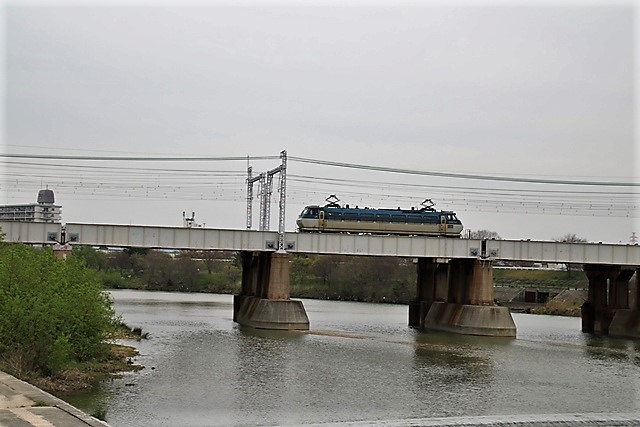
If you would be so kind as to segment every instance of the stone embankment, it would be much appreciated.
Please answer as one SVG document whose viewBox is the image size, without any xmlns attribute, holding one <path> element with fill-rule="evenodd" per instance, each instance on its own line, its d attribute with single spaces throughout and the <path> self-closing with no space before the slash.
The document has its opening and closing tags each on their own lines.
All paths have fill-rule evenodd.
<svg viewBox="0 0 640 427">
<path fill-rule="evenodd" d="M 109 427 L 106 423 L 88 415 L 58 398 L 36 387 L 5 373 L 0 371 L 0 427 L 28 426 L 49 427 L 59 426 L 70 427 Z"/>
</svg>

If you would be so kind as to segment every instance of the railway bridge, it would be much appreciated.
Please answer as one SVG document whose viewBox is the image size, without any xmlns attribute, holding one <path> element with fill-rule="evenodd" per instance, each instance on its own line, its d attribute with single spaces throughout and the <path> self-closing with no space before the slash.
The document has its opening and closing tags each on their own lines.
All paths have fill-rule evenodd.
<svg viewBox="0 0 640 427">
<path fill-rule="evenodd" d="M 581 264 L 589 282 L 588 297 L 582 308 L 582 331 L 591 333 L 640 338 L 640 297 L 630 306 L 630 282 L 635 273 L 635 287 L 640 280 L 640 245 L 630 245 L 594 243 L 571 243 L 523 240 L 481 240 L 438 237 L 353 235 L 349 234 L 283 233 L 264 231 L 134 225 L 70 223 L 0 222 L 5 241 L 52 246 L 61 254 L 69 253 L 74 245 L 86 245 L 102 247 L 133 247 L 158 249 L 229 250 L 241 252 L 242 258 L 242 284 L 240 293 L 234 297 L 234 321 L 254 328 L 296 330 L 309 330 L 309 321 L 302 302 L 290 299 L 289 260 L 292 253 L 406 257 L 416 259 L 417 271 L 416 295 L 409 307 L 409 326 L 463 334 L 515 337 L 516 328 L 508 308 L 494 305 L 492 263 L 500 260 L 574 264 Z"/>
</svg>

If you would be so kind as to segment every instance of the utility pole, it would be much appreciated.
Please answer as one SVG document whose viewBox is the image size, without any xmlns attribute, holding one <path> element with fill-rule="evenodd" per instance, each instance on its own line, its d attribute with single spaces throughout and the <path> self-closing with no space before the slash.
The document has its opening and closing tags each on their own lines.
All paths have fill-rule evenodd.
<svg viewBox="0 0 640 427">
<path fill-rule="evenodd" d="M 286 185 L 286 176 L 287 154 L 285 150 L 280 153 L 281 165 L 271 170 L 262 173 L 256 176 L 252 176 L 252 167 L 248 166 L 247 171 L 248 175 L 247 180 L 247 229 L 251 229 L 252 219 L 253 184 L 258 181 L 260 185 L 260 214 L 259 231 L 269 230 L 270 226 L 270 203 L 273 190 L 273 176 L 278 173 L 280 174 L 279 187 L 279 203 L 278 252 L 285 252 L 284 234 L 285 230 Z"/>
<path fill-rule="evenodd" d="M 278 252 L 285 252 L 285 243 L 284 239 L 285 231 L 285 219 L 286 197 L 286 176 L 287 158 L 287 154 L 284 149 L 280 154 L 281 160 L 282 162 L 280 168 L 280 189 L 279 212 L 279 227 L 278 234 L 279 232 L 278 243 Z"/>
<path fill-rule="evenodd" d="M 265 180 L 265 173 L 262 173 L 254 177 L 252 175 L 252 167 L 248 167 L 247 190 L 247 222 L 246 220 L 247 229 L 251 229 L 252 225 L 252 212 L 253 190 L 253 184 L 258 181 L 259 185 L 259 190 L 258 194 L 260 197 L 260 215 L 259 228 L 262 232 L 265 226 L 263 213 L 265 200 L 264 196 Z"/>
<path fill-rule="evenodd" d="M 248 165 L 247 170 L 248 177 L 247 180 L 247 211 L 246 228 L 251 230 L 252 222 L 252 208 L 253 190 L 252 167 Z M 249 162 L 249 159 L 246 160 Z"/>
</svg>

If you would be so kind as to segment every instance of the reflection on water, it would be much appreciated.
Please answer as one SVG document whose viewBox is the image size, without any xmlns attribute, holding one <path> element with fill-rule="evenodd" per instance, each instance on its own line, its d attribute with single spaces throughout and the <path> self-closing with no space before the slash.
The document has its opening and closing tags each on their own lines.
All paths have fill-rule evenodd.
<svg viewBox="0 0 640 427">
<path fill-rule="evenodd" d="M 312 327 L 310 333 L 254 330 L 232 323 L 232 296 L 224 295 L 158 293 L 134 291 L 114 291 L 115 307 L 127 323 L 149 332 L 151 339 L 135 343 L 141 354 L 138 361 L 147 368 L 108 383 L 93 394 L 70 398 L 72 403 L 88 411 L 104 407 L 111 426 L 142 426 L 271 425 L 472 415 L 590 412 L 631 412 L 640 410 L 639 342 L 596 337 L 580 333 L 580 319 L 517 314 L 513 316 L 519 331 L 517 339 L 476 337 L 419 332 L 407 327 L 408 311 L 407 306 L 304 300 Z"/>
<path fill-rule="evenodd" d="M 464 412 L 481 415 L 486 413 L 486 402 L 490 400 L 493 393 L 491 387 L 493 376 L 493 368 L 491 359 L 481 352 L 476 352 L 472 346 L 460 339 L 455 339 L 451 336 L 434 334 L 429 336 L 425 334 L 416 340 L 413 372 L 413 381 L 417 395 L 429 410 L 428 416 L 444 416 L 457 415 L 459 409 L 464 408 Z M 477 398 L 482 394 L 482 399 Z"/>
</svg>

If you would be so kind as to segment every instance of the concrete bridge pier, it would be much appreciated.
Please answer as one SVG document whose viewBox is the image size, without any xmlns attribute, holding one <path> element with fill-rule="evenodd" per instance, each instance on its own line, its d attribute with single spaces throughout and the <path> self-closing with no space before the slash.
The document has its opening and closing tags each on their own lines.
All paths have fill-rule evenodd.
<svg viewBox="0 0 640 427">
<path fill-rule="evenodd" d="M 290 299 L 289 264 L 290 255 L 286 253 L 274 252 L 241 252 L 242 262 L 242 278 L 241 291 L 239 295 L 234 295 L 234 309 L 233 320 L 239 324 L 260 329 L 287 330 L 309 330 L 309 321 L 302 302 Z"/>
<path fill-rule="evenodd" d="M 637 291 L 640 284 L 640 269 L 635 270 L 625 270 L 623 269 L 615 280 L 614 285 L 615 293 L 614 298 L 610 297 L 610 302 L 615 308 L 615 312 L 609 326 L 609 335 L 613 336 L 633 338 L 640 338 L 640 300 L 637 296 Z M 629 284 L 635 272 L 635 278 L 633 285 L 636 294 L 636 298 L 630 298 Z"/>
<path fill-rule="evenodd" d="M 606 335 L 609 333 L 609 327 L 613 317 L 614 312 L 609 305 L 608 297 L 610 294 L 609 287 L 615 288 L 615 282 L 620 273 L 620 267 L 613 265 L 602 265 L 584 264 L 583 269 L 588 279 L 588 296 L 587 300 L 582 307 L 582 332 L 589 333 L 594 333 Z M 615 296 L 618 292 L 614 291 Z"/>
<path fill-rule="evenodd" d="M 448 264 L 447 285 L 448 294 L 445 301 L 433 301 L 424 319 L 422 327 L 426 329 L 471 335 L 512 337 L 516 337 L 516 328 L 508 308 L 495 306 L 493 298 L 493 275 L 491 262 L 487 260 L 467 259 L 451 259 Z M 434 286 L 437 294 L 438 286 Z"/>
<path fill-rule="evenodd" d="M 409 302 L 409 326 L 419 328 L 424 328 L 424 321 L 429 310 L 434 301 L 446 301 L 448 292 L 447 290 L 448 266 L 446 262 L 438 262 L 433 258 L 418 258 L 416 266 L 417 270 L 416 299 Z"/>
</svg>

